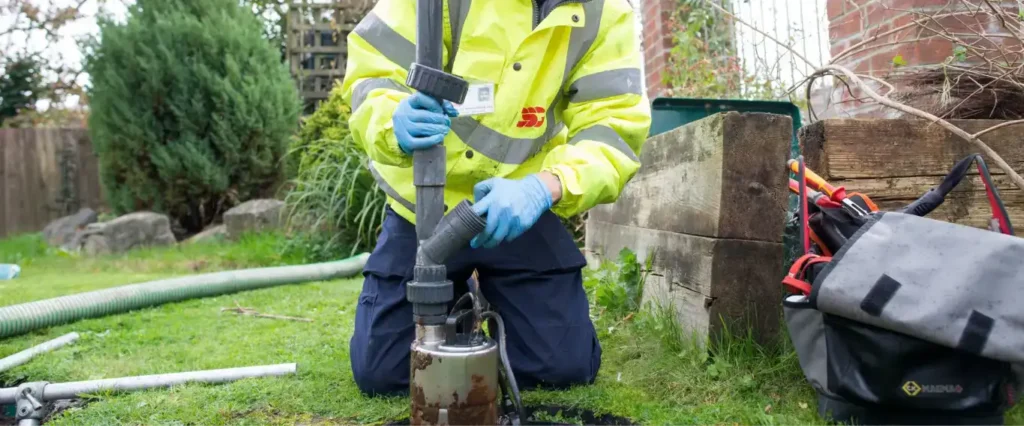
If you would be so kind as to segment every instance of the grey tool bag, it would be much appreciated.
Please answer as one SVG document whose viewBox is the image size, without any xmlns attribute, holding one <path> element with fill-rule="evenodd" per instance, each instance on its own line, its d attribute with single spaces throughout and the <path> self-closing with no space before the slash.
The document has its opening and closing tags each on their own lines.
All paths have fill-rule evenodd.
<svg viewBox="0 0 1024 426">
<path fill-rule="evenodd" d="M 806 378 L 819 395 L 819 412 L 840 421 L 853 419 L 859 423 L 916 424 L 1001 424 L 1003 415 L 1021 389 L 1021 368 L 1024 364 L 1024 239 L 1017 237 L 897 212 L 874 212 L 833 257 L 806 269 L 803 277 L 811 286 L 810 294 L 789 295 L 783 302 L 786 323 Z"/>
</svg>

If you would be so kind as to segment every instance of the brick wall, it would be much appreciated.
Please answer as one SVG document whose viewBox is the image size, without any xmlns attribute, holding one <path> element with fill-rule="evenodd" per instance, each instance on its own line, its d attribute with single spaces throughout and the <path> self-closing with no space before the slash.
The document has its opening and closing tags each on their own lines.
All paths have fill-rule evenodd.
<svg viewBox="0 0 1024 426">
<path fill-rule="evenodd" d="M 833 58 L 862 42 L 878 36 L 871 44 L 893 43 L 887 46 L 872 48 L 848 55 L 836 62 L 858 73 L 884 78 L 895 71 L 938 65 L 953 55 L 954 46 L 952 42 L 936 36 L 916 24 L 898 32 L 885 34 L 927 16 L 964 10 L 963 0 L 826 0 L 829 23 L 829 39 Z M 972 33 L 998 34 L 1007 32 L 996 19 L 989 17 L 960 16 L 944 16 L 936 20 L 941 27 L 962 34 L 963 43 L 989 43 Z M 855 101 L 852 96 L 845 92 L 841 95 L 833 94 L 833 101 L 841 101 L 835 115 L 847 116 L 894 117 L 894 111 L 873 105 L 868 106 Z M 898 55 L 904 64 L 897 67 L 894 60 Z M 982 0 L 968 0 L 976 5 L 985 6 Z M 995 36 L 989 40 L 1007 40 Z"/>
<path fill-rule="evenodd" d="M 658 96 L 664 92 L 665 86 L 662 80 L 662 74 L 667 64 L 672 43 L 671 31 L 669 27 L 672 11 L 676 4 L 675 0 L 641 0 L 640 5 L 642 11 L 643 39 L 643 45 L 645 61 L 646 83 L 648 95 L 652 99 Z"/>
</svg>

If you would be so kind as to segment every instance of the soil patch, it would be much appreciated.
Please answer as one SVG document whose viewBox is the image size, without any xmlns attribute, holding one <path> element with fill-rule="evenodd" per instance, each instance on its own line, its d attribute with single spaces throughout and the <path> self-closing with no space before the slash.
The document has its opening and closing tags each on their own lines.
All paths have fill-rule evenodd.
<svg viewBox="0 0 1024 426">
<path fill-rule="evenodd" d="M 635 425 L 635 422 L 627 418 L 606 414 L 599 415 L 589 410 L 550 405 L 541 406 L 525 406 L 523 424 L 524 425 Z M 409 417 L 385 423 L 386 426 L 402 426 L 410 424 Z"/>
</svg>

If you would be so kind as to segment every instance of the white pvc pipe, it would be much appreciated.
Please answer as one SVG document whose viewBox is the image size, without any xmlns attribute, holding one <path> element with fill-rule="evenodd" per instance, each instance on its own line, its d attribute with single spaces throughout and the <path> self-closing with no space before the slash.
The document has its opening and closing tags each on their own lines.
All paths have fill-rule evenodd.
<svg viewBox="0 0 1024 426">
<path fill-rule="evenodd" d="M 13 404 L 15 401 L 17 393 L 17 388 L 0 388 L 0 404 Z"/>
<path fill-rule="evenodd" d="M 23 364 L 35 357 L 43 353 L 49 352 L 71 343 L 80 338 L 79 333 L 72 332 L 17 353 L 11 355 L 0 360 L 0 372 L 6 371 Z"/>
<path fill-rule="evenodd" d="M 44 401 L 75 398 L 79 395 L 109 390 L 122 391 L 130 391 L 160 387 L 166 387 L 184 384 L 188 382 L 221 383 L 256 377 L 271 376 L 280 376 L 296 373 L 296 363 L 236 368 L 130 377 L 52 384 L 48 385 L 44 388 L 43 397 Z"/>
<path fill-rule="evenodd" d="M 49 384 L 44 387 L 41 401 L 50 401 L 75 398 L 80 395 L 102 391 L 131 391 L 161 387 L 168 387 L 192 382 L 215 383 L 229 382 L 249 378 L 271 376 L 282 376 L 296 373 L 296 363 L 283 364 L 176 373 L 116 378 L 64 383 Z M 5 388 L 0 390 L 0 403 L 13 403 L 15 399 L 17 388 Z"/>
</svg>

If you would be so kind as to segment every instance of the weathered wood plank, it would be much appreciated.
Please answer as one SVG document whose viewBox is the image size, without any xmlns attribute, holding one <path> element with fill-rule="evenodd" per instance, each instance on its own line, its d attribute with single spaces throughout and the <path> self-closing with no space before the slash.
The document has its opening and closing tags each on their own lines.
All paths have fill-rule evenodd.
<svg viewBox="0 0 1024 426">
<path fill-rule="evenodd" d="M 59 210 L 57 202 L 61 197 L 61 190 L 64 178 L 60 162 L 61 153 L 64 148 L 59 129 L 48 129 L 36 129 L 37 140 L 36 144 L 35 161 L 37 165 L 37 173 L 36 180 L 38 187 L 38 196 L 43 198 L 40 202 L 35 204 L 37 214 L 33 229 L 40 229 L 53 219 L 61 217 L 63 212 Z"/>
<path fill-rule="evenodd" d="M 78 145 L 78 170 L 77 189 L 79 206 L 98 209 L 105 204 L 101 187 L 99 172 L 99 161 L 86 131 L 69 130 L 67 134 L 71 142 Z"/>
<path fill-rule="evenodd" d="M 897 210 L 907 205 L 941 181 L 941 177 L 923 176 L 915 177 L 843 180 L 833 181 L 837 185 L 845 186 L 847 190 L 865 193 L 884 210 Z M 987 228 L 991 212 L 984 186 L 979 176 L 967 176 L 947 198 L 945 202 L 928 216 L 935 219 L 982 228 Z M 1016 226 L 1024 226 L 1024 194 L 1014 186 L 1005 175 L 997 175 L 993 177 L 1012 222 Z"/>
<path fill-rule="evenodd" d="M 10 129 L 0 129 L 0 238 L 7 236 L 6 231 L 10 225 L 9 224 L 10 219 L 8 213 L 11 209 L 9 208 L 8 189 L 9 182 L 13 179 L 13 174 L 10 170 L 7 164 L 8 151 L 11 150 L 11 141 L 13 138 L 13 131 Z"/>
<path fill-rule="evenodd" d="M 745 334 L 749 330 L 762 343 L 771 342 L 778 334 L 782 291 L 780 281 L 784 275 L 782 245 L 778 243 L 740 240 L 711 238 L 602 222 L 591 218 L 587 224 L 588 254 L 597 258 L 613 259 L 624 246 L 634 251 L 643 263 L 652 254 L 652 270 L 645 284 L 644 299 L 673 308 L 680 321 L 688 330 L 711 337 L 720 336 L 724 325 L 741 334 Z"/>
<path fill-rule="evenodd" d="M 800 135 L 807 164 L 824 177 L 831 179 L 845 179 L 944 175 L 956 162 L 970 154 L 980 152 L 968 142 L 935 124 L 923 120 L 883 119 L 831 119 L 820 121 L 802 129 Z M 1009 126 L 984 135 L 982 139 L 997 152 L 1016 170 L 1024 170 L 1024 126 Z M 969 132 L 973 133 L 1003 122 L 998 120 L 954 120 L 950 122 Z M 987 158 L 992 174 L 1003 173 Z"/>
<path fill-rule="evenodd" d="M 103 198 L 99 188 L 98 161 L 94 155 L 85 129 L 54 129 L 46 128 L 28 129 L 0 129 L 0 237 L 41 230 L 49 221 L 64 214 L 56 203 L 60 197 L 64 178 L 60 157 L 66 144 L 84 144 L 86 153 L 82 153 L 82 149 L 71 159 L 78 171 L 73 178 L 80 205 L 98 209 L 103 207 Z"/>
<path fill-rule="evenodd" d="M 20 129 L 20 137 L 16 145 L 17 152 L 15 170 L 19 170 L 18 177 L 14 193 L 14 204 L 18 208 L 16 225 L 13 230 L 14 235 L 25 232 L 29 227 L 28 223 L 33 221 L 33 202 L 35 198 L 28 190 L 31 184 L 34 173 L 32 167 L 34 156 L 34 149 L 35 135 L 33 129 Z"/>
<path fill-rule="evenodd" d="M 785 165 L 792 136 L 792 123 L 789 117 L 771 114 L 727 112 L 715 115 L 648 139 L 641 153 L 641 168 L 615 203 L 596 207 L 590 213 L 591 218 L 605 222 L 657 230 L 713 237 L 780 242 L 785 221 L 786 185 L 787 176 Z"/>
</svg>

